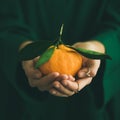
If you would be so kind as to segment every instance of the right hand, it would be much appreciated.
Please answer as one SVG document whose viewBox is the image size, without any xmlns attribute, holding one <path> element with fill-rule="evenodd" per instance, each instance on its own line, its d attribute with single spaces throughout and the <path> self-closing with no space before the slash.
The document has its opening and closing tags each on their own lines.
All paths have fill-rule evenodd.
<svg viewBox="0 0 120 120">
<path fill-rule="evenodd" d="M 65 74 L 60 75 L 58 72 L 54 72 L 49 74 L 45 76 L 43 76 L 39 69 L 35 69 L 35 66 L 34 68 L 36 61 L 40 58 L 38 57 L 37 57 L 32 60 L 22 61 L 22 66 L 25 73 L 28 79 L 28 82 L 31 87 L 36 87 L 41 91 L 48 91 L 50 94 L 61 97 L 66 97 L 70 96 L 74 94 L 74 92 L 65 88 L 61 83 L 62 80 L 67 80 L 74 81 L 75 79 L 70 75 L 63 75 Z M 58 88 L 59 85 L 59 90 Z"/>
<path fill-rule="evenodd" d="M 36 61 L 40 58 L 38 57 L 35 58 L 31 60 L 23 61 L 22 62 L 22 66 L 25 73 L 28 79 L 28 82 L 31 87 L 36 87 L 41 91 L 47 91 L 53 95 L 61 97 L 66 97 L 70 96 L 74 94 L 74 92 L 65 88 L 60 82 L 61 81 L 67 79 L 65 80 L 69 80 L 74 81 L 75 79 L 70 75 L 60 75 L 59 73 L 55 72 L 52 73 L 48 75 L 44 76 L 42 74 L 40 71 L 41 70 L 35 69 L 34 65 L 35 67 Z M 33 42 L 31 41 L 27 41 L 23 43 L 22 43 L 19 48 L 20 51 L 22 49 L 26 46 L 31 43 Z M 55 89 L 58 88 L 59 85 L 59 89 Z"/>
<path fill-rule="evenodd" d="M 50 83 L 56 79 L 56 77 L 60 74 L 58 73 L 52 73 L 48 75 L 43 77 L 43 76 L 39 69 L 37 69 L 34 67 L 36 62 L 39 58 L 40 57 L 37 57 L 32 60 L 22 61 L 22 66 L 25 73 L 28 79 L 28 82 L 31 87 L 37 87 L 42 91 L 44 91 L 50 89 Z"/>
</svg>

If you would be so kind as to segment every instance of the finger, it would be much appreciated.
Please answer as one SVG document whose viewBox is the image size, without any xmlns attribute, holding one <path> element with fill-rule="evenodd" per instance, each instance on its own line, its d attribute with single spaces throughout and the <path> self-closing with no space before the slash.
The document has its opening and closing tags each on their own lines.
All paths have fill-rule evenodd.
<svg viewBox="0 0 120 120">
<path fill-rule="evenodd" d="M 54 81 L 59 75 L 59 73 L 58 72 L 55 72 L 51 73 L 43 77 L 41 80 L 42 81 L 50 83 Z"/>
<path fill-rule="evenodd" d="M 62 83 L 62 85 L 66 87 L 68 89 L 72 91 L 75 91 L 75 93 L 77 89 L 78 91 L 78 83 L 77 85 L 76 81 L 63 80 Z"/>
<path fill-rule="evenodd" d="M 56 81 L 53 83 L 53 87 L 55 87 L 59 92 L 68 96 L 70 96 L 74 94 L 74 91 L 72 91 L 63 86 L 60 82 Z"/>
<path fill-rule="evenodd" d="M 31 78 L 35 79 L 33 78 L 37 79 L 41 78 L 42 74 L 37 68 L 36 70 L 33 64 L 33 60 L 28 60 L 30 61 L 23 61 L 22 64 L 24 71 L 27 77 Z"/>
<path fill-rule="evenodd" d="M 68 75 L 68 80 L 73 81 L 75 81 L 75 79 L 72 75 Z"/>
<path fill-rule="evenodd" d="M 26 61 L 22 61 L 22 65 L 23 69 L 32 68 L 33 68 L 33 60 L 28 60 Z"/>
<path fill-rule="evenodd" d="M 88 68 L 86 67 L 84 68 L 83 68 L 80 70 L 79 70 L 78 74 L 79 78 L 82 78 L 86 77 L 86 73 L 88 72 Z"/>
<path fill-rule="evenodd" d="M 64 74 L 61 74 L 60 76 L 56 78 L 56 81 L 60 81 L 66 79 L 68 79 L 68 75 Z"/>
<path fill-rule="evenodd" d="M 77 80 L 78 86 L 78 91 L 82 90 L 83 88 L 91 83 L 92 79 L 92 77 L 88 77 L 86 78 L 82 78 L 84 79 Z"/>
<path fill-rule="evenodd" d="M 68 79 L 72 81 L 75 81 L 75 78 L 71 75 L 62 74 L 55 80 L 59 81 Z"/>
<path fill-rule="evenodd" d="M 59 76 L 59 73 L 55 72 L 53 73 L 52 73 L 43 77 L 38 80 L 32 79 L 28 80 L 31 82 L 32 86 L 37 87 L 39 87 L 40 89 L 40 87 L 43 88 L 45 87 L 46 88 L 45 86 L 47 86 Z"/>
<path fill-rule="evenodd" d="M 77 80 L 74 82 L 66 80 L 62 81 L 62 84 L 66 87 L 68 87 L 66 88 L 72 91 L 76 91 L 74 92 L 79 91 L 82 89 L 87 85 L 91 83 L 92 79 L 92 77 L 87 77 L 82 79 Z"/>
<path fill-rule="evenodd" d="M 79 69 L 78 76 L 79 78 L 90 77 L 88 76 L 93 77 L 96 75 L 100 65 L 100 60 L 88 60 L 91 62 L 87 65 L 85 66 L 87 67 L 85 67 L 80 70 Z"/>
<path fill-rule="evenodd" d="M 100 66 L 100 60 L 92 60 L 90 67 L 89 67 L 91 71 L 91 75 L 95 76 L 96 75 L 98 70 Z"/>
<path fill-rule="evenodd" d="M 37 70 L 31 69 L 29 70 L 28 70 L 25 72 L 28 77 L 32 79 L 36 79 L 36 80 L 41 78 L 42 76 L 42 74 L 39 70 L 35 69 Z"/>
<path fill-rule="evenodd" d="M 34 58 L 33 61 L 35 63 L 39 60 L 40 56 L 38 56 Z"/>
<path fill-rule="evenodd" d="M 89 77 L 93 77 L 97 74 L 92 72 L 94 71 L 93 70 L 94 68 L 91 69 L 90 67 L 86 67 L 82 69 L 78 72 L 78 77 L 81 78 Z"/>
<path fill-rule="evenodd" d="M 54 88 L 53 88 L 49 90 L 49 93 L 55 96 L 62 97 L 68 97 L 68 96 L 60 92 Z"/>
</svg>

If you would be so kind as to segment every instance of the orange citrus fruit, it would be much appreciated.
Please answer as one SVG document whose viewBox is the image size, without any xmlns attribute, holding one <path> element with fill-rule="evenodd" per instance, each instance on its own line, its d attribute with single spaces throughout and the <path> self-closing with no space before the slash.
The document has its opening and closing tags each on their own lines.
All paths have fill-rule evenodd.
<svg viewBox="0 0 120 120">
<path fill-rule="evenodd" d="M 61 45 L 58 45 L 58 47 L 52 46 L 50 48 L 53 47 L 55 47 L 55 49 L 51 57 L 46 63 L 42 64 L 39 68 L 41 72 L 45 75 L 46 75 L 52 72 L 59 72 L 61 74 L 66 74 L 75 76 L 79 69 L 81 68 L 82 64 L 82 57 L 78 52 L 73 49 L 68 47 L 63 44 L 59 44 Z M 49 47 L 48 49 L 49 51 Z"/>
</svg>

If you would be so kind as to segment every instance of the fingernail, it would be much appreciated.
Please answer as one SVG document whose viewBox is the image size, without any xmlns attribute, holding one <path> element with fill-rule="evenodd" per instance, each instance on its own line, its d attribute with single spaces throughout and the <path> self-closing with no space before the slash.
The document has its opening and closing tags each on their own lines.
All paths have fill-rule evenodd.
<svg viewBox="0 0 120 120">
<path fill-rule="evenodd" d="M 73 76 L 73 81 L 75 81 L 75 78 Z"/>
<path fill-rule="evenodd" d="M 59 73 L 57 72 L 55 72 L 51 74 L 55 77 L 58 77 L 59 75 Z"/>
</svg>

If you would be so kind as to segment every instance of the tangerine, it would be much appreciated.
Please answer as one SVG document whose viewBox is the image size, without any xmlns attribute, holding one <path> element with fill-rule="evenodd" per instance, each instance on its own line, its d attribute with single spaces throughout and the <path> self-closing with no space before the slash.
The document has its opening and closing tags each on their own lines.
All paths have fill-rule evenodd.
<svg viewBox="0 0 120 120">
<path fill-rule="evenodd" d="M 50 48 L 53 47 L 55 47 L 55 49 L 51 57 L 46 63 L 42 64 L 39 68 L 41 72 L 45 75 L 46 75 L 52 72 L 59 72 L 61 74 L 66 74 L 70 75 L 75 76 L 79 69 L 81 68 L 82 64 L 82 55 L 81 55 L 76 51 L 75 50 L 68 47 L 63 44 L 59 44 L 61 45 L 58 45 L 58 47 L 52 46 Z M 49 47 L 48 49 L 49 51 Z"/>
</svg>

